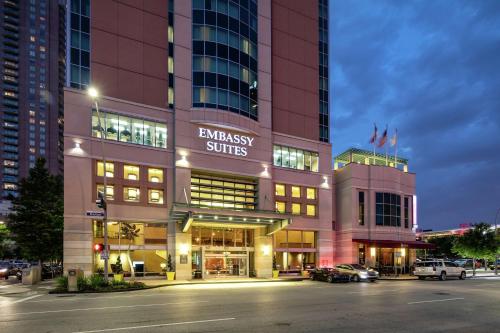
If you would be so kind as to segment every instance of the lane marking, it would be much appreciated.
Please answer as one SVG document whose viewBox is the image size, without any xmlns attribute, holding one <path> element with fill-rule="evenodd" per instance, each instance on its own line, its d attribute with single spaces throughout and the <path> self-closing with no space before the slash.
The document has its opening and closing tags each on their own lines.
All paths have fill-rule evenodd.
<svg viewBox="0 0 500 333">
<path fill-rule="evenodd" d="M 127 330 L 147 328 L 160 327 L 180 325 L 193 324 L 204 323 L 215 322 L 235 320 L 237 318 L 221 318 L 217 319 L 213 319 L 193 321 L 179 322 L 160 324 L 152 325 L 134 326 L 118 328 L 104 329 L 99 330 L 81 331 L 76 331 L 72 333 L 90 333 L 107 332 L 114 331 Z"/>
<path fill-rule="evenodd" d="M 136 294 L 132 295 L 114 296 L 110 296 L 88 297 L 83 296 L 77 297 L 80 295 L 75 295 L 75 297 L 59 297 L 55 296 L 54 298 L 41 300 L 31 301 L 27 302 L 30 303 L 53 302 L 60 301 L 77 301 L 88 300 L 109 299 L 122 298 L 153 297 L 160 297 L 164 298 L 168 296 L 168 297 L 191 296 L 197 296 L 200 294 L 171 294 L 167 295 L 148 293 L 150 294 Z"/>
<path fill-rule="evenodd" d="M 451 298 L 447 299 L 441 299 L 433 300 L 419 301 L 406 303 L 409 304 L 417 304 L 426 303 L 441 302 L 457 300 L 464 300 L 464 298 Z"/>
<path fill-rule="evenodd" d="M 43 296 L 42 294 L 37 294 L 39 295 L 35 295 L 20 299 L 19 299 L 15 301 L 5 301 L 1 303 L 0 304 L 1 305 L 9 305 L 19 303 L 30 300 L 31 299 Z"/>
<path fill-rule="evenodd" d="M 95 310 L 117 309 L 122 308 L 150 307 L 154 306 L 175 305 L 189 304 L 198 303 L 208 303 L 208 301 L 194 301 L 190 302 L 178 302 L 168 303 L 152 304 L 136 305 L 118 306 L 102 307 L 86 308 L 68 309 L 54 310 L 42 311 L 24 312 L 8 314 L 0 314 L 0 316 L 28 315 L 35 314 L 57 313 L 62 312 L 88 311 Z"/>
</svg>

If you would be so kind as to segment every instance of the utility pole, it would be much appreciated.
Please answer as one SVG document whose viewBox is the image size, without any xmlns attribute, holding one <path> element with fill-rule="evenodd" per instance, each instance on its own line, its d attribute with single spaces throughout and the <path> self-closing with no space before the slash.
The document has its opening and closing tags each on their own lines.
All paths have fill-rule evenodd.
<svg viewBox="0 0 500 333">
<path fill-rule="evenodd" d="M 105 154 L 104 149 L 104 137 L 105 133 L 100 114 L 98 103 L 99 92 L 95 88 L 91 87 L 87 90 L 89 95 L 93 100 L 95 105 L 96 111 L 98 118 L 98 125 L 100 129 L 100 137 L 102 154 L 103 168 L 103 185 L 104 189 L 102 194 L 99 192 L 99 198 L 96 200 L 97 206 L 103 209 L 103 217 L 104 239 L 104 275 L 105 281 L 108 281 L 108 273 L 109 252 L 108 237 L 107 214 L 107 170 Z"/>
</svg>

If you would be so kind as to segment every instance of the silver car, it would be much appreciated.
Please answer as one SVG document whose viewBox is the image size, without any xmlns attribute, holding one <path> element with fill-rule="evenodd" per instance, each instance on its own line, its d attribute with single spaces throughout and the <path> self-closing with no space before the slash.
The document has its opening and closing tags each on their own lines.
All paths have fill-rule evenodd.
<svg viewBox="0 0 500 333">
<path fill-rule="evenodd" d="M 375 282 L 379 277 L 379 273 L 371 268 L 367 268 L 361 265 L 357 264 L 340 264 L 335 266 L 340 272 L 351 275 L 351 280 L 355 282 L 366 281 Z"/>
</svg>

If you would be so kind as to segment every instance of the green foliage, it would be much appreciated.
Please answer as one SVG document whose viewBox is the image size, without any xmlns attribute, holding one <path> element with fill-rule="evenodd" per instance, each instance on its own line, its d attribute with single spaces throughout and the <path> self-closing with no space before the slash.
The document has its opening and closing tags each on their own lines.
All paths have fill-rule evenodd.
<svg viewBox="0 0 500 333">
<path fill-rule="evenodd" d="M 428 243 L 435 244 L 436 248 L 429 251 L 431 256 L 436 257 L 441 257 L 452 258 L 456 256 L 456 253 L 453 252 L 453 246 L 455 239 L 458 237 L 454 235 L 449 235 L 441 237 L 435 237 L 428 240 Z"/>
<path fill-rule="evenodd" d="M 453 244 L 453 252 L 467 258 L 477 258 L 494 259 L 496 253 L 497 253 L 499 245 L 495 237 L 494 231 L 490 229 L 490 225 L 486 223 L 481 223 L 474 225 L 474 228 L 468 231 L 462 236 L 456 238 Z"/>
<path fill-rule="evenodd" d="M 123 268 L 120 256 L 118 256 L 115 264 L 111 264 L 111 268 L 113 273 L 116 274 L 122 274 L 123 272 Z"/>
<path fill-rule="evenodd" d="M 169 254 L 168 253 L 167 264 L 167 270 L 168 272 L 172 272 L 174 271 L 174 267 L 172 261 L 171 255 Z"/>
<path fill-rule="evenodd" d="M 68 277 L 66 276 L 61 276 L 56 279 L 56 287 L 57 289 L 66 290 L 68 289 Z"/>
<path fill-rule="evenodd" d="M 20 255 L 18 247 L 17 247 L 15 242 L 11 239 L 10 234 L 11 234 L 9 230 L 5 224 L 0 224 L 0 258 L 8 258 L 19 257 Z"/>
<path fill-rule="evenodd" d="M 98 274 L 93 274 L 88 278 L 88 282 L 89 286 L 92 290 L 97 290 L 104 287 L 107 287 L 109 284 L 102 275 Z"/>
<path fill-rule="evenodd" d="M 82 275 L 77 277 L 77 289 L 80 291 L 88 290 L 89 288 L 89 279 Z"/>
<path fill-rule="evenodd" d="M 30 170 L 28 177 L 20 181 L 19 192 L 19 196 L 12 200 L 13 205 L 12 212 L 9 216 L 7 222 L 7 226 L 11 233 L 12 238 L 20 248 L 23 256 L 27 259 L 45 261 L 51 260 L 58 261 L 62 259 L 63 245 L 63 186 L 62 177 L 49 174 L 43 158 L 39 158 L 36 162 L 35 167 Z"/>
</svg>

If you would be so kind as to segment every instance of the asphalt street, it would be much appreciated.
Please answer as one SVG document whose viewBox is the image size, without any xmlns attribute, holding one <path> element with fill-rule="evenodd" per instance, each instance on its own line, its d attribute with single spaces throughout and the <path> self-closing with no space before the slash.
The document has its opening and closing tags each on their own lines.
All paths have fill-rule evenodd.
<svg viewBox="0 0 500 333">
<path fill-rule="evenodd" d="M 41 289 L 0 295 L 0 332 L 80 332 L 300 332 L 500 332 L 500 279 L 469 279 L 464 281 L 458 280 L 436 281 L 380 281 L 372 283 L 329 284 L 325 282 L 275 282 L 173 286 L 136 292 L 97 294 L 59 295 L 49 295 Z"/>
</svg>

